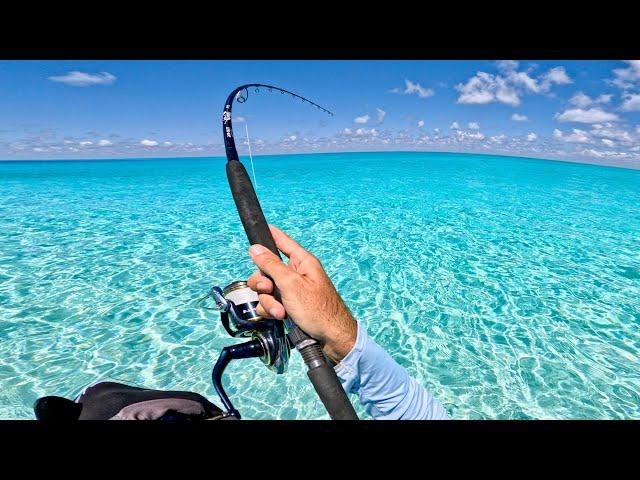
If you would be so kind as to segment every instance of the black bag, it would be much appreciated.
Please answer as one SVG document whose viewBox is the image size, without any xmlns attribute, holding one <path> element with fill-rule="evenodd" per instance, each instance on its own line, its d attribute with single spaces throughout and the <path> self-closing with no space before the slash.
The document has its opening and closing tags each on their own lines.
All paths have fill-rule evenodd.
<svg viewBox="0 0 640 480">
<path fill-rule="evenodd" d="M 130 386 L 113 382 L 100 382 L 86 388 L 75 401 L 63 397 L 49 396 L 39 398 L 34 405 L 35 416 L 38 420 L 61 421 L 88 420 L 141 420 L 186 421 L 213 420 L 233 418 L 225 416 L 222 410 L 197 393 L 182 391 L 171 391 L 153 390 Z"/>
</svg>

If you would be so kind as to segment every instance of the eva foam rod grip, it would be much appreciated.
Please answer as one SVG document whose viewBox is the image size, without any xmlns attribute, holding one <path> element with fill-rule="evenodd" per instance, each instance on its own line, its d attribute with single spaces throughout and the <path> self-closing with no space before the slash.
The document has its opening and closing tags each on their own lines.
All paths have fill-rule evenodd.
<svg viewBox="0 0 640 480">
<path fill-rule="evenodd" d="M 226 171 L 232 194 L 246 234 L 251 245 L 256 244 L 260 244 L 266 247 L 280 257 L 280 255 L 267 223 L 254 189 L 244 165 L 239 161 L 228 161 L 226 164 Z"/>
<path fill-rule="evenodd" d="M 326 362 L 315 368 L 308 370 L 307 374 L 315 390 L 330 416 L 331 420 L 358 420 L 358 417 L 341 384 L 334 369 Z"/>
</svg>

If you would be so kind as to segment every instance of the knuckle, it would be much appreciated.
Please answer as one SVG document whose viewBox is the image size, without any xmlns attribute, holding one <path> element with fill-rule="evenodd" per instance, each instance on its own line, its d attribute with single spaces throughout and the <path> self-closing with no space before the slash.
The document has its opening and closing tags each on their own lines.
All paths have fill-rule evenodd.
<svg viewBox="0 0 640 480">
<path fill-rule="evenodd" d="M 321 266 L 321 263 L 318 257 L 311 253 L 309 253 L 310 259 L 313 265 L 314 264 L 316 266 Z"/>
<path fill-rule="evenodd" d="M 271 305 L 272 305 L 275 300 L 271 295 L 265 294 L 260 294 L 259 297 L 259 303 L 267 308 Z"/>
<path fill-rule="evenodd" d="M 259 277 L 258 272 L 254 272 L 247 280 L 247 284 L 251 287 L 253 287 L 257 284 Z"/>
</svg>

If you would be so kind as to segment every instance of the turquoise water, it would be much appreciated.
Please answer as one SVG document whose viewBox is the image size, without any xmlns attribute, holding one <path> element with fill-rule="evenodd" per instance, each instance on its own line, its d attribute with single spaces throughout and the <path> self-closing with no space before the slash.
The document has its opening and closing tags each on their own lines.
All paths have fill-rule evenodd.
<svg viewBox="0 0 640 480">
<path fill-rule="evenodd" d="M 255 158 L 258 190 L 266 216 L 319 256 L 350 308 L 374 338 L 446 405 L 453 418 L 640 418 L 640 171 L 538 160 L 458 154 L 364 153 L 261 157 Z M 0 162 L 0 418 L 31 418 L 33 400 L 44 394 L 71 395 L 98 378 L 111 378 L 154 388 L 191 389 L 218 401 L 210 382 L 210 370 L 221 348 L 234 341 L 224 335 L 216 314 L 198 309 L 194 301 L 212 286 L 248 276 L 253 270 L 246 253 L 247 245 L 224 175 L 223 158 L 74 162 Z M 275 376 L 254 359 L 229 367 L 229 394 L 246 418 L 326 418 L 306 377 L 301 359 L 295 353 L 287 375 Z"/>
</svg>

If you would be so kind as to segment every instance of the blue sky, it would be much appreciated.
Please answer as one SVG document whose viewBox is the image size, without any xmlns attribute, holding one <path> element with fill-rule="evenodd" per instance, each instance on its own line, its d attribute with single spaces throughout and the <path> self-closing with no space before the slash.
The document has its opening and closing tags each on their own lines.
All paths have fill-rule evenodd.
<svg viewBox="0 0 640 480">
<path fill-rule="evenodd" d="M 640 61 L 240 61 L 0 61 L 0 159 L 44 159 L 113 158 L 223 155 L 220 116 L 226 95 L 237 85 L 249 82 L 271 83 L 299 93 L 335 112 L 333 118 L 299 102 L 272 92 L 250 93 L 248 103 L 234 105 L 235 130 L 240 153 L 244 153 L 244 123 L 248 126 L 254 154 L 387 150 L 453 151 L 519 155 L 640 167 Z"/>
</svg>

